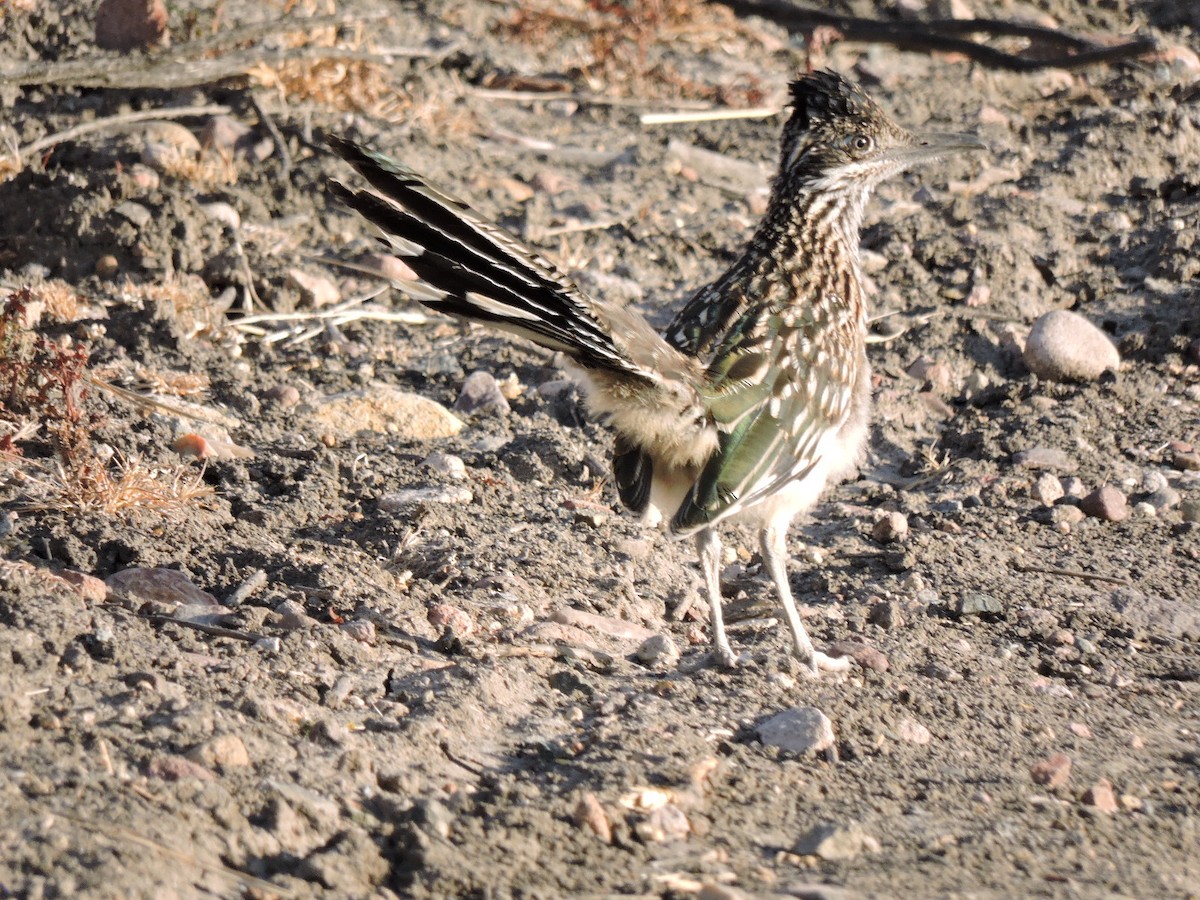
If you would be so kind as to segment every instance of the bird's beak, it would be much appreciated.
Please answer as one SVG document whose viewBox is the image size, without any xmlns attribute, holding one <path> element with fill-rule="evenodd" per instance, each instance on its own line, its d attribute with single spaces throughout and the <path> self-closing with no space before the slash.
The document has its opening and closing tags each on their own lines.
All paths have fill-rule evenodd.
<svg viewBox="0 0 1200 900">
<path fill-rule="evenodd" d="M 914 135 L 912 144 L 890 151 L 887 155 L 897 162 L 907 165 L 913 165 L 931 161 L 949 155 L 965 152 L 988 150 L 987 145 L 973 135 L 952 133 L 931 133 L 920 135 Z"/>
</svg>

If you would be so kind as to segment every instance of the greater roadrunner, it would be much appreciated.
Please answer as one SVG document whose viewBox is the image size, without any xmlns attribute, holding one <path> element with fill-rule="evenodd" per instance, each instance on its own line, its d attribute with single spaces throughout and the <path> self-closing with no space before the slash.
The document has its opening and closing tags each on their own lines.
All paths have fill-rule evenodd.
<svg viewBox="0 0 1200 900">
<path fill-rule="evenodd" d="M 329 138 L 329 144 L 369 182 L 375 192 L 354 191 L 334 182 L 333 192 L 377 227 L 425 284 L 417 299 L 436 310 L 508 330 L 568 356 L 586 391 L 590 410 L 608 420 L 616 434 L 612 471 L 622 502 L 653 521 L 666 513 L 673 536 L 695 535 L 710 609 L 713 657 L 724 666 L 737 664 L 723 625 L 719 574 L 721 545 L 716 525 L 735 516 L 759 526 L 762 561 L 779 593 L 793 637 L 795 654 L 813 671 L 845 671 L 850 661 L 815 651 L 792 599 L 786 567 L 786 534 L 793 517 L 813 507 L 826 484 L 854 470 L 866 437 L 871 378 L 865 352 L 866 306 L 859 256 L 859 232 L 867 198 L 879 181 L 947 153 L 984 148 L 976 138 L 963 135 L 915 136 L 894 123 L 861 89 L 829 71 L 802 76 L 790 85 L 793 111 L 782 133 L 780 164 L 766 215 L 740 258 L 722 277 L 697 291 L 661 336 L 636 311 L 588 297 L 541 255 L 402 164 L 343 139 Z"/>
</svg>

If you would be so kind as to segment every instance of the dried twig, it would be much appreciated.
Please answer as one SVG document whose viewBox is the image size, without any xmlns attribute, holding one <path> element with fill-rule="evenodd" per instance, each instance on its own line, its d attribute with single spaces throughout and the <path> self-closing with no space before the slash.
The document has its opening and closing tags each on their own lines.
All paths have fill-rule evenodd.
<svg viewBox="0 0 1200 900">
<path fill-rule="evenodd" d="M 1086 580 L 1114 584 L 1120 586 L 1130 586 L 1134 582 L 1127 576 L 1120 577 L 1108 576 L 1078 570 L 1030 565 L 1013 562 L 1013 568 L 1017 571 L 1023 573 L 1030 573 L 1043 574 L 1061 577 L 1071 577 Z"/>
<path fill-rule="evenodd" d="M 53 146 L 96 132 L 118 129 L 137 122 L 174 119 L 197 116 L 211 116 L 227 114 L 231 111 L 229 106 L 211 104 L 197 106 L 171 107 L 137 111 L 110 116 L 83 123 L 47 136 L 20 148 L 18 152 L 22 158 L 34 155 Z"/>
<path fill-rule="evenodd" d="M 756 107 L 744 109 L 718 109 L 648 113 L 643 113 L 639 118 L 643 125 L 675 124 L 758 118 L 768 118 L 780 112 L 779 107 Z"/>
<path fill-rule="evenodd" d="M 176 625 L 218 637 L 223 637 L 253 643 L 267 639 L 264 635 L 252 632 L 248 632 L 180 619 L 165 615 L 154 614 L 146 616 L 148 620 L 157 624 L 169 624 Z"/>
<path fill-rule="evenodd" d="M 787 0 L 722 0 L 740 16 L 756 15 L 777 23 L 793 32 L 810 32 L 817 26 L 833 28 L 846 40 L 889 44 L 910 51 L 958 52 L 989 67 L 1026 72 L 1051 67 L 1071 69 L 1132 59 L 1158 49 L 1154 38 L 1142 38 L 1112 46 L 1103 46 L 1059 30 L 1030 24 L 991 19 L 940 19 L 911 22 L 891 22 L 840 15 L 813 8 L 797 6 Z M 1038 57 L 1029 57 L 1004 52 L 964 37 L 982 33 L 998 36 L 1019 37 L 1056 49 Z"/>
</svg>

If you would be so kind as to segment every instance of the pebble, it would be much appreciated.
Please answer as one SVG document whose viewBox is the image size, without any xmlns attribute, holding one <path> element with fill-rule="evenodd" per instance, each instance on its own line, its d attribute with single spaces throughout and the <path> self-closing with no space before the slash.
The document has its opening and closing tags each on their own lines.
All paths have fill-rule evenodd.
<svg viewBox="0 0 1200 900">
<path fill-rule="evenodd" d="M 1200 522 L 1200 501 L 1194 500 L 1185 500 L 1179 504 L 1179 512 L 1184 522 Z"/>
<path fill-rule="evenodd" d="M 886 630 L 893 630 L 904 626 L 905 620 L 901 606 L 896 600 L 886 600 L 872 606 L 868 614 L 868 621 Z"/>
<path fill-rule="evenodd" d="M 1161 472 L 1155 469 L 1146 469 L 1142 474 L 1140 485 L 1143 492 L 1150 493 L 1165 489 L 1169 487 L 1169 482 L 1166 476 Z"/>
<path fill-rule="evenodd" d="M 294 631 L 309 628 L 317 624 L 316 620 L 307 614 L 304 606 L 295 600 L 285 600 L 275 607 L 274 611 L 280 618 L 276 625 L 286 631 Z"/>
<path fill-rule="evenodd" d="M 849 656 L 862 668 L 882 673 L 888 671 L 890 665 L 886 656 L 876 648 L 864 643 L 846 640 L 833 643 L 827 649 L 828 655 L 835 657 Z"/>
<path fill-rule="evenodd" d="M 159 188 L 161 181 L 159 173 L 153 168 L 143 163 L 139 162 L 131 165 L 127 170 L 129 178 L 141 193 L 151 193 Z"/>
<path fill-rule="evenodd" d="M 820 710 L 814 707 L 795 707 L 781 712 L 761 723 L 756 730 L 762 744 L 799 754 L 827 751 L 834 746 L 835 738 L 831 720 Z"/>
<path fill-rule="evenodd" d="M 1170 486 L 1166 486 L 1156 490 L 1146 497 L 1146 502 L 1150 504 L 1158 512 L 1169 510 L 1179 506 L 1182 501 L 1182 497 L 1179 492 Z"/>
<path fill-rule="evenodd" d="M 608 815 L 593 792 L 584 792 L 575 806 L 572 817 L 575 824 L 580 827 L 586 826 L 604 843 L 611 844 L 613 839 L 612 828 Z"/>
<path fill-rule="evenodd" d="M 1031 495 L 1033 499 L 1047 507 L 1052 506 L 1066 495 L 1060 478 L 1048 472 L 1041 475 L 1031 488 Z"/>
<path fill-rule="evenodd" d="M 127 52 L 137 49 L 170 46 L 167 10 L 163 0 L 102 0 L 95 14 L 95 40 L 98 47 Z"/>
<path fill-rule="evenodd" d="M 187 758 L 192 761 L 208 768 L 225 769 L 250 766 L 250 758 L 246 747 L 241 738 L 233 734 L 221 734 L 197 745 L 187 752 Z"/>
<path fill-rule="evenodd" d="M 395 434 L 402 437 L 420 440 L 449 437 L 461 431 L 465 424 L 443 406 L 425 397 L 381 384 L 374 384 L 368 389 L 357 390 L 327 398 L 316 407 L 309 416 L 314 429 L 331 434 L 336 441 L 349 440 L 361 431 Z"/>
<path fill-rule="evenodd" d="M 1071 526 L 1077 524 L 1083 520 L 1086 516 L 1082 509 L 1077 506 L 1068 504 L 1054 506 L 1051 515 L 1051 519 L 1054 524 L 1062 526 Z"/>
<path fill-rule="evenodd" d="M 464 382 L 453 408 L 455 412 L 484 413 L 498 415 L 506 415 L 511 409 L 508 401 L 495 377 L 488 372 L 480 370 L 470 374 Z"/>
<path fill-rule="evenodd" d="M 96 276 L 102 279 L 110 279 L 120 272 L 120 265 L 116 257 L 110 254 L 106 254 L 99 257 L 94 265 L 93 270 Z"/>
<path fill-rule="evenodd" d="M 1065 310 L 1056 310 L 1043 315 L 1034 323 L 1027 340 L 1023 358 L 1030 370 L 1040 377 L 1054 381 L 1093 381 L 1106 371 L 1119 369 L 1120 357 L 1116 347 L 1105 333 L 1079 314 Z"/>
<path fill-rule="evenodd" d="M 447 485 L 405 489 L 385 494 L 379 498 L 378 507 L 382 513 L 396 513 L 410 508 L 428 504 L 467 505 L 474 501 L 474 494 L 470 489 L 457 485 Z"/>
<path fill-rule="evenodd" d="M 216 777 L 211 771 L 200 764 L 182 756 L 172 754 L 153 757 L 146 766 L 145 773 L 147 777 L 159 779 L 170 782 L 174 782 L 189 778 L 194 778 L 201 781 L 213 781 Z"/>
<path fill-rule="evenodd" d="M 1053 790 L 1063 786 L 1069 781 L 1072 765 L 1072 759 L 1064 753 L 1056 753 L 1035 763 L 1030 768 L 1030 775 L 1035 784 L 1041 785 Z"/>
<path fill-rule="evenodd" d="M 1071 722 L 1068 727 L 1071 732 L 1078 737 L 1083 738 L 1088 738 L 1092 737 L 1092 733 L 1090 729 L 1086 724 L 1077 722 Z"/>
<path fill-rule="evenodd" d="M 274 386 L 263 393 L 264 399 L 281 408 L 287 409 L 299 404 L 301 397 L 300 392 L 295 386 L 288 384 Z"/>
<path fill-rule="evenodd" d="M 129 568 L 113 574 L 104 581 L 112 592 L 133 597 L 144 602 L 154 602 L 172 606 L 220 606 L 215 596 L 198 588 L 184 573 L 172 569 L 158 568 Z"/>
<path fill-rule="evenodd" d="M 1116 522 L 1122 521 L 1130 515 L 1126 496 L 1118 489 L 1110 485 L 1103 485 L 1081 499 L 1079 507 L 1085 514 L 1105 521 Z"/>
<path fill-rule="evenodd" d="M 335 282 L 325 274 L 308 272 L 298 268 L 292 268 L 287 271 L 287 279 L 289 284 L 298 289 L 304 302 L 308 305 L 317 308 L 335 305 L 340 302 L 340 292 Z"/>
<path fill-rule="evenodd" d="M 867 833 L 860 824 L 841 825 L 830 823 L 824 823 L 814 827 L 799 839 L 791 851 L 802 856 L 815 856 L 828 861 L 852 860 L 865 852 L 878 852 L 880 848 L 878 841 Z"/>
<path fill-rule="evenodd" d="M 909 528 L 907 517 L 902 513 L 893 511 L 885 514 L 874 524 L 872 531 L 872 537 L 882 543 L 893 543 L 901 541 L 907 535 Z"/>
<path fill-rule="evenodd" d="M 1175 451 L 1172 456 L 1172 465 L 1176 470 L 1183 471 L 1200 471 L 1200 453 L 1193 451 Z"/>
<path fill-rule="evenodd" d="M 365 619 L 353 619 L 340 624 L 340 629 L 351 638 L 359 642 L 373 647 L 376 642 L 376 628 L 372 621 Z"/>
<path fill-rule="evenodd" d="M 1102 813 L 1113 814 L 1120 809 L 1112 785 L 1107 779 L 1101 778 L 1094 783 L 1082 796 L 1082 802 Z"/>
<path fill-rule="evenodd" d="M 235 230 L 239 228 L 241 224 L 240 215 L 232 205 L 224 202 L 214 201 L 216 202 L 203 203 L 199 205 L 199 209 L 210 219 Z"/>
<path fill-rule="evenodd" d="M 475 623 L 471 616 L 460 608 L 444 603 L 434 603 L 427 610 L 427 621 L 439 636 L 448 629 L 453 636 L 461 639 L 470 635 L 475 631 Z"/>
<path fill-rule="evenodd" d="M 1064 451 L 1047 447 L 1036 447 L 1017 452 L 1013 457 L 1013 464 L 1020 467 L 1048 469 L 1063 472 L 1073 472 L 1077 467 L 1076 462 Z"/>
<path fill-rule="evenodd" d="M 920 746 L 928 745 L 932 739 L 932 735 L 928 728 L 911 718 L 905 718 L 898 723 L 895 729 L 896 736 L 902 742 Z"/>
<path fill-rule="evenodd" d="M 637 660 L 652 668 L 673 668 L 678 662 L 680 658 L 680 650 L 673 640 L 667 635 L 657 634 L 648 638 L 640 644 L 635 653 Z"/>
<path fill-rule="evenodd" d="M 124 201 L 112 209 L 114 213 L 126 219 L 139 229 L 144 229 L 152 220 L 152 214 L 148 208 L 141 204 L 131 201 Z"/>
<path fill-rule="evenodd" d="M 1132 514 L 1136 517 L 1145 518 L 1154 518 L 1157 514 L 1157 508 L 1152 504 L 1142 500 L 1141 502 L 1135 503 L 1131 509 Z"/>
<path fill-rule="evenodd" d="M 252 645 L 262 652 L 270 655 L 274 655 L 280 653 L 282 648 L 282 642 L 279 637 L 271 636 L 261 638 Z"/>
<path fill-rule="evenodd" d="M 663 843 L 686 838 L 691 831 L 691 825 L 684 812 L 673 803 L 667 803 L 650 811 L 646 817 L 635 825 L 634 831 L 643 842 L 652 843 Z"/>
<path fill-rule="evenodd" d="M 978 592 L 967 592 L 960 597 L 956 606 L 956 612 L 960 615 L 1001 615 L 1004 611 L 1004 607 L 1001 601 L 992 595 Z"/>
<path fill-rule="evenodd" d="M 95 603 L 101 603 L 107 600 L 110 588 L 104 581 L 92 575 L 70 570 L 63 570 L 55 574 L 59 579 L 70 585 L 83 600 Z"/>
<path fill-rule="evenodd" d="M 463 480 L 466 476 L 466 465 L 460 457 L 439 451 L 435 451 L 422 461 L 422 465 L 436 473 L 453 480 Z"/>
</svg>

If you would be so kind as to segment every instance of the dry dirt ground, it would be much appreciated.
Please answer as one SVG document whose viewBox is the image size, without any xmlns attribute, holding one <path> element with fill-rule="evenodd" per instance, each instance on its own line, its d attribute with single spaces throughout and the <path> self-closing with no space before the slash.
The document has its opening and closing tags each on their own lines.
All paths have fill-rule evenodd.
<svg viewBox="0 0 1200 900">
<path fill-rule="evenodd" d="M 1155 36 L 1167 50 L 1155 58 L 1074 70 L 997 71 L 958 55 L 789 35 L 778 25 L 697 3 L 383 3 L 370 0 L 285 5 L 343 21 L 285 32 L 283 2 L 170 5 L 171 44 L 146 62 L 95 48 L 92 3 L 9 2 L 1 9 L 0 283 L 6 303 L 0 367 L 0 896 L 825 897 L 890 896 L 1196 896 L 1200 879 L 1200 462 L 1200 289 L 1200 98 L 1195 11 L 1186 3 L 969 0 L 954 9 L 1101 37 Z M 807 681 L 790 659 L 752 534 L 730 529 L 724 581 L 740 668 L 703 667 L 708 629 L 692 550 L 622 516 L 605 478 L 609 435 L 582 415 L 549 354 L 419 312 L 412 300 L 336 260 L 378 264 L 367 229 L 330 200 L 326 179 L 351 175 L 322 148 L 324 130 L 368 141 L 427 173 L 551 255 L 587 289 L 629 300 L 658 322 L 731 261 L 760 214 L 782 116 L 646 125 L 642 113 L 783 104 L 787 80 L 811 62 L 846 72 L 910 127 L 977 132 L 992 152 L 915 172 L 881 188 L 864 229 L 865 261 L 874 283 L 875 414 L 870 458 L 792 533 L 792 583 L 819 645 L 852 640 L 865 665 L 843 681 Z M 1020 346 L 1037 316 L 1059 307 L 1078 311 L 1121 347 L 1121 370 L 1081 384 L 1038 380 L 1021 361 Z M 795 706 L 823 711 L 836 736 L 828 753 L 788 751 L 761 739 L 760 726 Z M 472 372 L 494 375 L 505 400 L 458 412 L 459 431 L 436 409 L 408 416 L 413 394 L 452 408 Z M 78 124 L 164 107 L 228 107 L 173 116 L 178 128 L 142 121 L 37 143 Z M 1080 497 L 1107 483 L 1127 497 L 1131 515 L 1113 521 L 1079 512 Z M 854 1 L 838 8 L 890 20 L 934 15 L 937 4 Z M 194 43 L 265 21 L 277 23 L 210 51 Z M 905 535 L 875 529 L 887 513 L 902 514 Z"/>
</svg>

